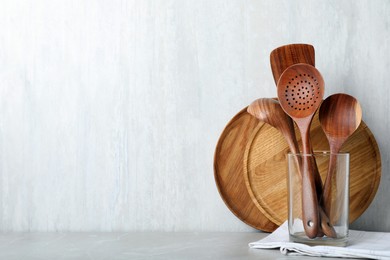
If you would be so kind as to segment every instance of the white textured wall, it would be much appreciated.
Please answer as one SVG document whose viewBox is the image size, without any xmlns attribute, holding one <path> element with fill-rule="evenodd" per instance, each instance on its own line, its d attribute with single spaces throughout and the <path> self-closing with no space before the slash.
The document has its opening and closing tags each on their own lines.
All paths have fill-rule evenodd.
<svg viewBox="0 0 390 260">
<path fill-rule="evenodd" d="M 61 0 L 40 0 L 34 1 L 0 0 L 0 230 L 105 230 L 252 230 L 232 215 L 220 198 L 213 179 L 213 154 L 218 137 L 231 117 L 256 98 L 276 96 L 276 92 L 269 64 L 269 52 L 276 47 L 296 41 L 315 45 L 317 65 L 327 83 L 326 95 L 337 92 L 346 92 L 355 96 L 361 101 L 364 112 L 364 119 L 374 133 L 381 148 L 383 163 L 383 178 L 377 197 L 371 207 L 352 227 L 390 231 L 390 177 L 389 172 L 390 132 L 390 0 L 369 1 L 257 1 L 195 0 L 191 1 Z"/>
</svg>

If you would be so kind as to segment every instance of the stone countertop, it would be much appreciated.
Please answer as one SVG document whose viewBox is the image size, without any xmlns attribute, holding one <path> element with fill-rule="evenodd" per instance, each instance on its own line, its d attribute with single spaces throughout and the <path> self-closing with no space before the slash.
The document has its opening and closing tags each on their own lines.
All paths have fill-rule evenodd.
<svg viewBox="0 0 390 260">
<path fill-rule="evenodd" d="M 73 259 L 95 259 L 213 259 L 302 259 L 303 257 L 284 256 L 277 250 L 269 250 L 249 249 L 248 243 L 264 238 L 267 234 L 258 232 L 163 232 L 142 232 L 138 233 L 112 232 L 107 233 L 95 232 L 45 233 L 36 232 L 26 233 L 6 232 L 0 234 L 0 259 L 12 260 L 17 259 Z M 318 259 L 313 257 L 306 257 L 303 259 Z"/>
</svg>

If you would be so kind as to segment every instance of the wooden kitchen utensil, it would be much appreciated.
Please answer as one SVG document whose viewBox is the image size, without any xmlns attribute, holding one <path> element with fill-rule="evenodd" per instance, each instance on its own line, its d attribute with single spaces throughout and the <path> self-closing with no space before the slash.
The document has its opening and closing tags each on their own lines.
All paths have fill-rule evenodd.
<svg viewBox="0 0 390 260">
<path fill-rule="evenodd" d="M 289 45 L 285 45 L 277 48 L 272 51 L 270 55 L 270 60 L 271 68 L 273 75 L 276 85 L 283 71 L 294 64 L 300 63 L 304 63 L 309 64 L 315 67 L 315 51 L 313 46 L 308 44 L 291 44 Z"/>
<path fill-rule="evenodd" d="M 325 210 L 328 215 L 330 214 L 332 202 L 331 203 L 332 185 L 332 181 L 337 163 L 337 159 L 336 155 L 340 150 L 345 141 L 354 133 L 361 123 L 362 115 L 362 111 L 359 102 L 352 96 L 345 94 L 334 94 L 325 99 L 322 104 L 319 111 L 319 119 L 323 130 L 329 142 L 330 150 L 330 157 L 327 175 L 325 180 L 322 199 L 324 200 Z"/>
<path fill-rule="evenodd" d="M 319 71 L 312 66 L 307 64 L 295 64 L 286 69 L 281 76 L 278 82 L 277 91 L 280 104 L 285 112 L 294 120 L 298 127 L 302 137 L 303 154 L 312 154 L 312 149 L 310 139 L 310 127 L 312 119 L 323 98 L 324 90 L 324 81 Z M 318 207 L 318 199 L 316 191 L 313 165 L 311 159 L 304 155 L 302 158 L 302 204 L 303 209 L 302 218 L 306 235 L 310 238 L 315 238 L 319 230 L 320 222 Z"/>
</svg>

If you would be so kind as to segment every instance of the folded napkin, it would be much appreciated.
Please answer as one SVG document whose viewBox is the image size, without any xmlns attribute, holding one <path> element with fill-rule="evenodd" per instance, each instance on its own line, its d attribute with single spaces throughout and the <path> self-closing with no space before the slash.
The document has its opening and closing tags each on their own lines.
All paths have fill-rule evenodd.
<svg viewBox="0 0 390 260">
<path fill-rule="evenodd" d="M 349 230 L 349 234 L 348 245 L 345 247 L 323 246 L 311 246 L 299 243 L 289 242 L 288 223 L 286 222 L 265 238 L 256 242 L 249 243 L 249 248 L 268 249 L 280 248 L 281 253 L 287 255 L 296 255 L 319 256 L 332 257 L 355 258 L 380 259 L 390 259 L 390 233 L 378 232 L 370 232 Z"/>
</svg>

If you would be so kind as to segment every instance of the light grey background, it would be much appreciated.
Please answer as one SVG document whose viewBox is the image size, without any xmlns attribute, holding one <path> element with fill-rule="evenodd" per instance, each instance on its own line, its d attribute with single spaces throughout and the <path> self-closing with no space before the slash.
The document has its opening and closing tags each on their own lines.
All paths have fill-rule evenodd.
<svg viewBox="0 0 390 260">
<path fill-rule="evenodd" d="M 326 80 L 326 95 L 344 91 L 359 99 L 364 111 L 363 118 L 376 137 L 382 153 L 383 177 L 377 196 L 370 208 L 352 227 L 370 230 L 390 230 L 389 124 L 390 74 L 390 0 L 369 1 L 257 1 L 195 0 L 191 1 L 61 0 L 0 0 L 0 230 L 31 231 L 136 231 L 151 230 L 170 231 L 203 230 L 216 231 L 248 231 L 253 230 L 241 222 L 226 208 L 217 191 L 213 176 L 213 154 L 219 135 L 231 117 L 256 98 L 277 96 L 269 64 L 269 52 L 278 46 L 291 43 L 312 43 L 316 49 L 316 64 Z"/>
</svg>

